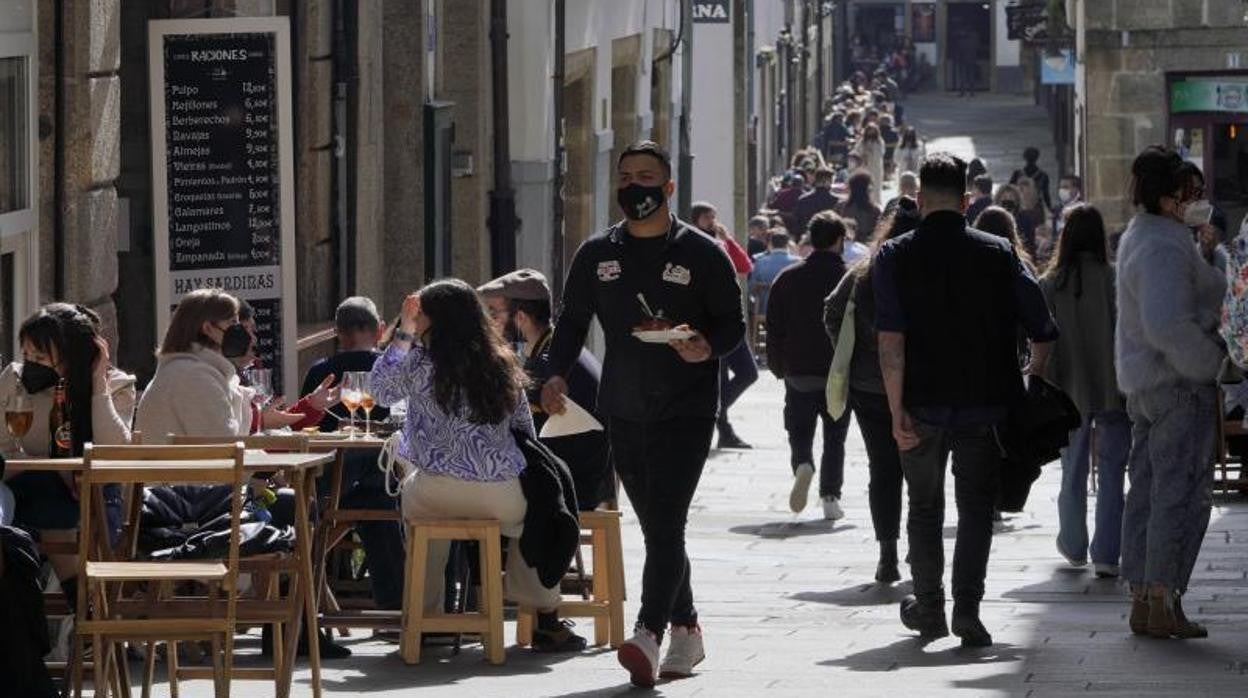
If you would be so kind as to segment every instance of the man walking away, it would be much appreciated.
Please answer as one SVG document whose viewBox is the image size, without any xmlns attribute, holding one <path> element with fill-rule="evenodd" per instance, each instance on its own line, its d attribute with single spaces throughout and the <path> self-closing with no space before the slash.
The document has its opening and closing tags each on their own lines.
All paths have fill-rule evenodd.
<svg viewBox="0 0 1248 698">
<path fill-rule="evenodd" d="M 738 436 L 732 426 L 729 417 L 729 409 L 759 377 L 757 364 L 748 342 L 743 340 L 735 349 L 723 357 L 720 363 L 720 410 L 717 420 L 718 440 L 717 449 L 752 449 L 751 445 Z M 700 201 L 692 203 L 690 213 L 696 228 L 713 239 L 728 255 L 739 278 L 747 279 L 753 269 L 753 262 L 747 253 L 717 219 L 717 210 L 711 203 Z"/>
<path fill-rule="evenodd" d="M 839 199 L 831 190 L 835 173 L 830 168 L 822 167 L 815 172 L 814 187 L 799 199 L 794 213 L 798 231 L 806 231 L 811 220 L 815 215 L 823 211 L 832 210 L 840 203 Z"/>
<path fill-rule="evenodd" d="M 789 266 L 802 260 L 790 251 L 791 237 L 784 229 L 776 228 L 769 235 L 769 251 L 754 260 L 754 268 L 749 277 L 750 287 L 761 286 L 760 292 L 760 303 L 762 311 L 766 312 L 771 285 L 779 273 Z"/>
<path fill-rule="evenodd" d="M 1053 209 L 1051 194 L 1050 179 L 1048 173 L 1039 167 L 1038 162 L 1041 153 L 1035 146 L 1029 146 L 1024 151 L 1023 155 L 1025 164 L 1023 168 L 1013 171 L 1009 184 L 1017 185 L 1020 179 L 1027 177 L 1032 179 L 1044 205 L 1045 210 L 1049 211 Z"/>
<path fill-rule="evenodd" d="M 551 296 L 546 277 L 534 269 L 521 269 L 493 280 L 477 289 L 484 301 L 492 323 L 508 343 L 523 342 L 524 368 L 532 382 L 527 394 L 536 432 L 540 433 L 549 416 L 540 406 L 541 387 L 550 376 L 549 351 L 553 330 L 551 323 Z M 578 508 L 582 511 L 593 510 L 605 501 L 614 498 L 614 479 L 610 464 L 607 438 L 604 431 L 588 431 L 583 433 L 551 438 L 542 438 L 542 442 L 567 463 L 575 486 Z M 569 397 L 601 423 L 603 419 L 596 410 L 601 373 L 601 363 L 586 349 L 582 349 L 569 370 L 567 379 Z"/>
<path fill-rule="evenodd" d="M 1002 455 L 1000 431 L 1010 405 L 1023 396 L 1024 384 L 1018 365 L 1017 331 L 1020 324 L 1032 342 L 1031 375 L 1041 374 L 1058 331 L 1036 281 L 1005 240 L 967 227 L 965 219 L 965 163 L 950 154 L 929 156 L 921 170 L 920 208 L 924 218 L 918 229 L 886 243 L 878 253 L 873 281 L 881 367 L 909 496 L 908 537 L 914 592 L 901 603 L 901 622 L 928 640 L 949 634 L 944 607 L 943 569 L 944 476 L 947 457 L 953 455 L 958 522 L 953 567 L 953 630 L 965 646 L 991 646 L 992 637 L 978 618 L 993 529 L 993 510 Z"/>
<path fill-rule="evenodd" d="M 850 419 L 848 410 L 838 421 L 828 415 L 825 389 L 832 356 L 831 342 L 822 328 L 823 299 L 830 295 L 844 275 L 846 268 L 841 256 L 846 230 L 845 222 L 832 211 L 816 214 L 809 226 L 809 235 L 813 251 L 806 259 L 784 270 L 773 283 L 766 316 L 768 367 L 785 385 L 784 423 L 789 439 L 794 480 L 790 496 L 790 507 L 796 514 L 805 508 L 814 471 L 813 444 L 817 422 L 823 423 L 823 446 L 819 492 L 825 519 L 834 521 L 844 517 L 840 501 L 844 476 L 845 442 Z"/>
<path fill-rule="evenodd" d="M 668 154 L 648 140 L 626 148 L 619 157 L 617 200 L 627 219 L 583 243 L 572 260 L 550 352 L 550 374 L 541 395 L 547 413 L 562 413 L 567 373 L 581 350 L 594 316 L 600 321 L 607 346 L 598 409 L 607 419 L 613 462 L 641 526 L 646 548 L 639 619 L 633 637 L 619 648 L 618 659 L 636 686 L 653 687 L 659 675 L 689 676 L 705 654 L 691 587 L 691 568 L 685 548 L 685 530 L 689 509 L 709 451 L 719 400 L 719 360 L 743 340 L 745 326 L 739 289 L 731 262 L 715 242 L 671 214 L 668 201 L 675 189 Z M 691 336 L 664 344 L 646 343 L 633 334 L 635 328 L 659 313 Z M 661 666 L 658 660 L 659 649 L 670 622 L 671 646 Z"/>
</svg>

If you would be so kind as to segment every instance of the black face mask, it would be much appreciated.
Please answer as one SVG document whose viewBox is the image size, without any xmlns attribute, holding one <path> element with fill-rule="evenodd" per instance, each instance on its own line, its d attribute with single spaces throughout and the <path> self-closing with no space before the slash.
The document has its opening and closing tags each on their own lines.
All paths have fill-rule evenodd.
<svg viewBox="0 0 1248 698">
<path fill-rule="evenodd" d="M 662 186 L 648 186 L 635 183 L 617 189 L 617 201 L 626 218 L 633 220 L 642 220 L 648 218 L 661 208 L 666 199 Z"/>
<path fill-rule="evenodd" d="M 21 384 L 28 394 L 33 395 L 44 391 L 56 385 L 60 380 L 60 376 L 55 369 L 36 362 L 26 361 L 23 365 L 20 377 Z"/>
<path fill-rule="evenodd" d="M 250 334 L 241 323 L 232 325 L 225 330 L 221 342 L 221 353 L 227 358 L 237 358 L 246 355 L 252 346 L 252 339 Z"/>
</svg>

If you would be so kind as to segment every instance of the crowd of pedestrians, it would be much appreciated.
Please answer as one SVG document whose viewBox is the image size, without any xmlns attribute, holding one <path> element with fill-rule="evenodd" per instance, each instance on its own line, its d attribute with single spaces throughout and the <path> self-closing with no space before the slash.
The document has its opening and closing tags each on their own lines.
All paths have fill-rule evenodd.
<svg viewBox="0 0 1248 698">
<path fill-rule="evenodd" d="M 339 352 L 309 369 L 297 403 L 262 406 L 249 383 L 257 339 L 246 303 L 218 289 L 191 292 L 178 305 L 159 349 L 157 372 L 137 402 L 135 377 L 113 367 L 98 317 L 80 306 L 52 303 L 26 320 L 18 331 L 24 358 L 0 372 L 0 401 L 33 404 L 34 427 L 4 449 L 36 455 L 81 455 L 85 443 L 125 444 L 138 429 L 151 444 L 176 435 L 242 435 L 275 428 L 338 430 L 341 380 L 350 371 L 368 371 L 378 408 L 403 408 L 390 465 L 404 475 L 396 499 L 376 462 L 348 460 L 345 481 L 355 507 L 400 510 L 409 521 L 431 516 L 497 519 L 512 545 L 505 569 L 508 598 L 536 609 L 535 650 L 574 653 L 587 644 L 559 614 L 559 579 L 570 563 L 542 534 L 617 497 L 616 477 L 637 517 L 645 544 L 637 625 L 617 656 L 637 686 L 691 675 L 706 655 L 684 532 L 716 430 L 719 448 L 748 448 L 727 419 L 729 408 L 759 376 L 754 346 L 784 390 L 793 512 L 805 510 L 816 472 L 824 519 L 843 518 L 845 442 L 853 418 L 866 443 L 870 477 L 868 499 L 879 555 L 875 579 L 883 585 L 901 581 L 906 559 L 915 590 L 900 603 L 900 622 L 926 639 L 956 634 L 965 647 L 993 644 L 980 616 L 999 492 L 1021 407 L 1041 380 L 1068 394 L 1082 417 L 1063 452 L 1057 552 L 1070 564 L 1130 583 L 1129 630 L 1158 637 L 1197 638 L 1208 632 L 1185 615 L 1182 603 L 1209 519 L 1218 379 L 1227 355 L 1219 333 L 1229 255 L 1209 226 L 1201 181 L 1174 151 L 1150 147 L 1133 163 L 1130 187 L 1137 210 L 1114 253 L 1100 212 L 1081 201 L 1078 177 L 1062 176 L 1056 206 L 1034 148 L 1009 184 L 996 188 L 986 172 L 946 153 L 922 155 L 908 130 L 898 197 L 881 206 L 886 115 L 832 112 L 829 124 L 854 123 L 861 170 L 849 174 L 846 197 L 835 189 L 839 174 L 820 149 L 803 150 L 791 183 L 751 223 L 746 248 L 720 221 L 713 203 L 696 203 L 686 224 L 668 206 L 675 188 L 668 154 L 650 141 L 629 146 L 618 159 L 617 203 L 625 218 L 583 244 L 572 260 L 557 310 L 543 274 L 523 268 L 475 288 L 458 279 L 437 280 L 409 296 L 389 329 L 366 297 L 345 299 L 335 316 Z M 76 529 L 78 508 L 70 482 L 55 474 L 27 472 L 0 483 L 0 519 L 50 540 Z M 358 523 L 377 607 L 400 608 L 405 566 L 401 527 L 397 522 Z M 579 405 L 604 427 L 547 443 L 568 470 L 567 489 L 538 478 L 532 447 L 542 423 Z M 945 473 L 951 456 L 958 521 L 949 594 L 944 581 Z M 424 605 L 443 608 L 447 545 L 431 545 Z M 55 555 L 49 560 L 62 588 L 73 594 L 76 559 Z M 1095 456 L 1098 482 L 1094 532 L 1088 540 L 1087 473 Z M 49 415 L 63 399 L 70 405 L 66 440 L 48 431 Z M 205 488 L 152 494 L 206 503 L 220 496 Z M 116 489 L 104 493 L 111 534 L 119 528 L 121 501 Z M 584 347 L 595 319 L 606 344 L 602 362 Z M 350 654 L 322 636 L 321 649 L 330 657 Z M 905 555 L 901 548 L 903 490 L 908 498 Z M 252 490 L 283 487 L 261 475 Z M 746 329 L 757 324 L 765 330 L 757 342 Z M 849 140 L 823 142 L 831 154 Z"/>
</svg>

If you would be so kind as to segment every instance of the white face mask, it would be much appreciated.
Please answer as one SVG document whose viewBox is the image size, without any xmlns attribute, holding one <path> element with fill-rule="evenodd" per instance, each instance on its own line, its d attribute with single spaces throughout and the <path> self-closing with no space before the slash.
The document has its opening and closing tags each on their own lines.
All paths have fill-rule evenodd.
<svg viewBox="0 0 1248 698">
<path fill-rule="evenodd" d="M 1213 205 L 1207 200 L 1198 200 L 1187 204 L 1183 217 L 1185 226 L 1194 227 L 1198 227 L 1206 224 L 1210 222 L 1213 211 Z"/>
<path fill-rule="evenodd" d="M 1064 204 L 1069 203 L 1075 199 L 1075 194 L 1072 189 L 1063 187 L 1059 189 L 1059 200 Z"/>
</svg>

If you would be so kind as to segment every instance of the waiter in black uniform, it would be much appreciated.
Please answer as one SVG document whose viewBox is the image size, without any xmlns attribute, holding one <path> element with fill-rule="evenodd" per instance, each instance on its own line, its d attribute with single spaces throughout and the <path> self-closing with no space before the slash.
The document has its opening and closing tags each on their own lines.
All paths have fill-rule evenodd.
<svg viewBox="0 0 1248 698">
<path fill-rule="evenodd" d="M 571 264 L 550 349 L 550 373 L 541 398 L 547 413 L 562 413 L 568 372 L 580 353 L 594 316 L 602 325 L 606 346 L 597 410 L 606 418 L 614 465 L 641 525 L 646 547 L 641 608 L 634 636 L 619 648 L 618 658 L 638 686 L 653 686 L 659 676 L 687 676 L 705 655 L 692 595 L 685 534 L 688 511 L 709 451 L 719 403 L 719 359 L 742 342 L 745 327 L 740 292 L 731 261 L 715 241 L 670 214 L 668 200 L 674 191 L 669 155 L 657 145 L 647 141 L 627 147 L 619 156 L 617 200 L 626 219 L 582 244 Z M 669 323 L 678 339 L 658 334 L 659 343 L 643 341 L 633 334 L 645 321 L 647 330 Z M 657 654 L 670 622 L 670 646 L 661 666 Z"/>
</svg>

